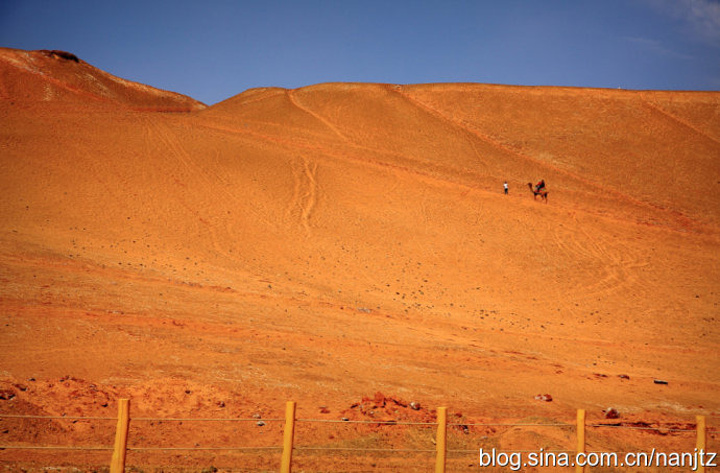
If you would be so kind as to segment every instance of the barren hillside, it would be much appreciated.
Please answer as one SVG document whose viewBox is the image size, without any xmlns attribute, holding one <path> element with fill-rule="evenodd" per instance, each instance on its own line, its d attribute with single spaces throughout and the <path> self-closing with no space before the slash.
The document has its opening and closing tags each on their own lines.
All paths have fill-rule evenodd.
<svg viewBox="0 0 720 473">
<path fill-rule="evenodd" d="M 578 407 L 596 415 L 611 405 L 625 415 L 682 418 L 704 413 L 715 423 L 720 412 L 720 324 L 720 93 L 607 90 L 458 84 L 417 85 L 323 84 L 295 90 L 255 88 L 208 108 L 190 98 L 125 81 L 57 53 L 0 49 L 0 288 L 0 376 L 12 399 L 0 401 L 0 412 L 56 415 L 70 408 L 84 415 L 113 415 L 116 398 L 129 395 L 140 413 L 176 415 L 190 411 L 212 416 L 221 400 L 225 415 L 248 413 L 260 408 L 281 410 L 286 399 L 297 400 L 301 414 L 337 418 L 354 403 L 377 392 L 430 406 L 447 405 L 470 416 L 500 419 L 533 415 L 570 418 Z M 535 200 L 527 184 L 544 178 L 549 201 Z M 533 399 L 538 393 L 552 393 L 552 403 Z"/>
</svg>

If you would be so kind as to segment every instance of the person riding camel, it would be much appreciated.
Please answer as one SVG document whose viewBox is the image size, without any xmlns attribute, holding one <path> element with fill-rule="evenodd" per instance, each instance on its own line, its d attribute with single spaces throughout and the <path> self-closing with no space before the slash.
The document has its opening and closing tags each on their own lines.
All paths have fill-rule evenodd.
<svg viewBox="0 0 720 473">
<path fill-rule="evenodd" d="M 541 192 L 539 191 L 545 188 L 545 184 L 544 179 L 542 180 L 536 184 L 535 189 L 536 192 Z"/>
</svg>

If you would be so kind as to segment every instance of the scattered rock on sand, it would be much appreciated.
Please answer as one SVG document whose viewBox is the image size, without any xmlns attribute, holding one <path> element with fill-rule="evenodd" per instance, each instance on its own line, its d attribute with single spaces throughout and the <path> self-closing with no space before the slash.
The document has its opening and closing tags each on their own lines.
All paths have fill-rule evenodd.
<svg viewBox="0 0 720 473">
<path fill-rule="evenodd" d="M 619 412 L 614 408 L 610 407 L 604 410 L 603 411 L 604 417 L 607 419 L 616 419 L 620 417 L 620 416 Z"/>
<path fill-rule="evenodd" d="M 551 402 L 553 399 L 551 395 L 549 394 L 539 394 L 535 396 L 534 399 L 541 401 L 547 402 Z"/>
</svg>

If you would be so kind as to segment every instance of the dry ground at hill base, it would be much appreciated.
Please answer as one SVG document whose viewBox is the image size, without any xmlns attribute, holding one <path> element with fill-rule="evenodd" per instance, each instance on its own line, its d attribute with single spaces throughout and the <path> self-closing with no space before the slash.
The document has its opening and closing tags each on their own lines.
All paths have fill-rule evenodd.
<svg viewBox="0 0 720 473">
<path fill-rule="evenodd" d="M 298 419 L 434 422 L 436 406 L 449 406 L 451 448 L 469 452 L 450 454 L 449 472 L 478 469 L 476 451 L 481 445 L 509 450 L 574 449 L 575 409 L 587 409 L 588 423 L 609 422 L 653 430 L 591 428 L 588 447 L 619 452 L 656 448 L 693 450 L 695 415 L 708 416 L 708 444 L 717 450 L 720 403 L 720 92 L 678 92 L 516 87 L 475 84 L 407 85 L 325 84 L 299 89 L 252 89 L 209 108 L 187 97 L 119 79 L 65 54 L 0 49 L 0 346 L 0 414 L 114 418 L 119 398 L 130 398 L 132 418 L 131 426 L 130 447 L 273 447 L 281 445 L 285 401 L 298 401 Z M 434 449 L 432 426 L 305 422 L 298 425 L 299 447 Z M 0 418 L 0 445 L 112 446 L 115 421 L 4 418 Z M 136 471 L 277 471 L 280 452 L 135 451 L 127 459 Z M 433 453 L 298 450 L 293 471 L 430 471 Z M 0 450 L 0 465 L 7 471 L 39 471 L 47 466 L 104 471 L 109 451 L 68 451 Z M 527 182 L 547 181 L 548 203 L 533 198 Z M 161 418 L 243 418 L 245 422 L 166 421 Z M 550 427 L 473 425 L 495 423 L 563 424 Z M 617 408 L 620 418 L 604 420 L 603 409 Z M 550 393 L 552 402 L 535 399 Z"/>
</svg>

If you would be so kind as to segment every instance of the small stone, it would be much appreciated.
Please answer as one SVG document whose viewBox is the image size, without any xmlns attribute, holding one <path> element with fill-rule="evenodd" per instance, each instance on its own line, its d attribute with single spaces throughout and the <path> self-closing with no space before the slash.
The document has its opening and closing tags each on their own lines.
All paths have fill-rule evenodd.
<svg viewBox="0 0 720 473">
<path fill-rule="evenodd" d="M 548 402 L 552 402 L 553 399 L 551 395 L 549 394 L 539 394 L 535 396 L 534 399 L 541 401 Z"/>
<path fill-rule="evenodd" d="M 421 407 L 420 403 L 415 402 L 411 402 L 410 405 L 410 407 L 414 410 L 420 410 L 421 408 Z"/>
<path fill-rule="evenodd" d="M 620 417 L 620 416 L 619 412 L 614 408 L 610 407 L 603 411 L 605 419 L 616 419 Z"/>
<path fill-rule="evenodd" d="M 255 424 L 259 427 L 262 427 L 266 425 L 266 423 L 265 422 L 261 420 L 262 421 L 259 421 Z"/>
</svg>

